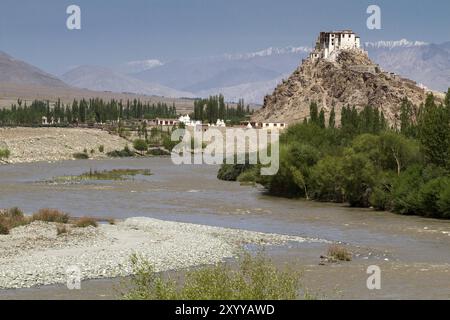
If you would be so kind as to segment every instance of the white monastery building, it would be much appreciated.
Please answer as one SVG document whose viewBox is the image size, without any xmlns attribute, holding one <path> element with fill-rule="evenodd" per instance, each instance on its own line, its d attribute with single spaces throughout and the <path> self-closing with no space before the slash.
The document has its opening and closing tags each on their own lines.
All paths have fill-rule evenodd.
<svg viewBox="0 0 450 320">
<path fill-rule="evenodd" d="M 340 51 L 345 50 L 356 50 L 364 52 L 361 48 L 361 42 L 360 37 L 356 35 L 353 31 L 349 30 L 339 31 L 321 32 L 316 42 L 315 49 L 310 55 L 310 59 L 314 60 L 321 59 L 325 59 L 331 61 L 335 61 L 339 55 Z"/>
</svg>

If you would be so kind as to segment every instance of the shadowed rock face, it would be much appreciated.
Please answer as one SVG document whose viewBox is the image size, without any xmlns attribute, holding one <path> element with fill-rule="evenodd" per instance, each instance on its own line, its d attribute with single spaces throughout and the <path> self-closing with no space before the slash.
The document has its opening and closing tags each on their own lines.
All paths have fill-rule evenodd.
<svg viewBox="0 0 450 320">
<path fill-rule="evenodd" d="M 37 68 L 22 61 L 13 58 L 5 53 L 0 51 L 0 83 L 10 83 L 22 85 L 36 85 L 48 87 L 68 87 L 65 83 L 57 78 Z"/>
<path fill-rule="evenodd" d="M 353 51 L 343 51 L 339 56 L 336 62 L 331 62 L 324 60 L 312 61 L 308 59 L 286 80 L 276 88 L 272 95 L 266 96 L 263 108 L 256 113 L 253 120 L 258 121 L 264 121 L 294 123 L 303 121 L 304 118 L 309 117 L 309 107 L 311 102 L 315 102 L 328 114 L 334 106 L 338 117 L 343 106 L 354 106 L 360 109 L 368 105 L 379 108 L 391 124 L 395 123 L 399 116 L 399 111 L 402 99 L 406 97 L 416 105 L 420 104 L 425 101 L 427 92 L 414 82 L 389 73 L 382 70 L 370 60 L 366 54 Z"/>
</svg>

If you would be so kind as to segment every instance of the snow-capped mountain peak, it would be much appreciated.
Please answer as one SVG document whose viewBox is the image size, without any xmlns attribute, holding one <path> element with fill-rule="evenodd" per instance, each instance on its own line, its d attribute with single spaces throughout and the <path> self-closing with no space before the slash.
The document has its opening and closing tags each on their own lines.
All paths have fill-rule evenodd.
<svg viewBox="0 0 450 320">
<path fill-rule="evenodd" d="M 401 48 L 416 47 L 425 46 L 429 44 L 430 43 L 419 41 L 410 41 L 406 39 L 402 39 L 400 40 L 388 41 L 366 42 L 364 44 L 365 48 L 370 49 L 382 49 L 380 48 L 387 49 Z"/>
<path fill-rule="evenodd" d="M 265 57 L 277 55 L 291 54 L 302 53 L 309 53 L 312 49 L 308 47 L 301 46 L 301 47 L 288 46 L 283 48 L 271 47 L 258 51 L 254 52 L 234 54 L 225 54 L 224 57 L 229 60 L 239 60 L 250 59 L 258 57 Z"/>
<path fill-rule="evenodd" d="M 149 59 L 145 60 L 141 60 L 131 61 L 125 63 L 119 67 L 118 71 L 127 74 L 142 72 L 148 70 L 158 67 L 162 66 L 165 64 L 164 63 L 157 59 Z"/>
</svg>

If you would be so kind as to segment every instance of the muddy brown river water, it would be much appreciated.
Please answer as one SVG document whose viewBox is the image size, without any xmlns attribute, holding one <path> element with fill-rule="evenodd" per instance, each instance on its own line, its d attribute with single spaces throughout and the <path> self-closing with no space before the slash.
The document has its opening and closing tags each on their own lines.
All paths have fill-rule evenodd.
<svg viewBox="0 0 450 320">
<path fill-rule="evenodd" d="M 174 221 L 195 223 L 256 231 L 295 235 L 343 243 L 353 254 L 353 261 L 346 263 L 319 265 L 321 255 L 326 254 L 327 245 L 322 243 L 309 243 L 272 248 L 267 248 L 267 252 L 276 263 L 282 265 L 287 262 L 302 270 L 304 285 L 320 298 L 371 299 L 450 299 L 450 221 L 403 216 L 363 209 L 355 209 L 340 205 L 275 198 L 265 195 L 261 189 L 217 180 L 216 175 L 218 168 L 214 166 L 174 166 L 169 158 L 152 158 L 148 159 L 125 159 L 94 161 L 70 161 L 55 163 L 40 163 L 0 166 L 0 208 L 18 206 L 28 213 L 47 207 L 61 209 L 75 216 L 91 216 L 113 218 L 122 218 L 142 216 Z M 0 299 L 31 299 L 64 298 L 105 299 L 116 297 L 112 288 L 118 280 L 96 280 L 83 283 L 83 289 L 77 292 L 69 291 L 64 286 L 50 286 L 39 288 L 0 291 Z M 139 176 L 127 181 L 86 182 L 79 184 L 55 184 L 44 182 L 58 176 L 77 175 L 92 170 L 121 169 L 151 169 L 153 176 Z M 382 290 L 369 290 L 366 285 L 367 267 L 377 265 L 381 270 Z"/>
</svg>

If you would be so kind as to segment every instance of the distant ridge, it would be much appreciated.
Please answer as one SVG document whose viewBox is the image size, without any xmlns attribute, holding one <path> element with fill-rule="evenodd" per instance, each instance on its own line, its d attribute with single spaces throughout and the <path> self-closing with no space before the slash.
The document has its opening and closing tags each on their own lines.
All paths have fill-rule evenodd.
<svg viewBox="0 0 450 320">
<path fill-rule="evenodd" d="M 55 87 L 63 88 L 68 86 L 65 83 L 56 77 L 45 72 L 40 69 L 20 60 L 14 58 L 4 52 L 0 51 L 0 82 L 5 83 L 11 83 L 21 85 L 31 85 Z"/>
</svg>

